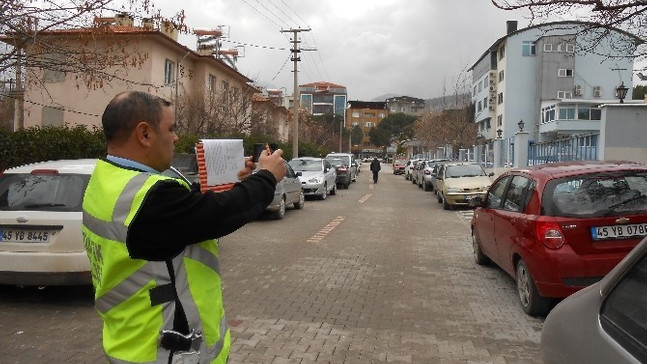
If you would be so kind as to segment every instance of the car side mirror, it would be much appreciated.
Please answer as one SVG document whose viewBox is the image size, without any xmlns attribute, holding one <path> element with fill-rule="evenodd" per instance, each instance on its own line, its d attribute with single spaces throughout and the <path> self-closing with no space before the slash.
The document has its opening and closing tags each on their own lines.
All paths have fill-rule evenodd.
<svg viewBox="0 0 647 364">
<path fill-rule="evenodd" d="M 302 176 L 302 172 L 300 171 L 296 172 L 295 171 L 295 175 L 298 177 Z"/>
<path fill-rule="evenodd" d="M 490 177 L 493 177 L 494 176 L 494 172 L 492 172 L 488 173 L 489 178 Z"/>
<path fill-rule="evenodd" d="M 483 197 L 479 196 L 477 196 L 473 198 L 468 202 L 468 206 L 472 208 L 481 207 L 482 207 L 484 202 Z"/>
</svg>

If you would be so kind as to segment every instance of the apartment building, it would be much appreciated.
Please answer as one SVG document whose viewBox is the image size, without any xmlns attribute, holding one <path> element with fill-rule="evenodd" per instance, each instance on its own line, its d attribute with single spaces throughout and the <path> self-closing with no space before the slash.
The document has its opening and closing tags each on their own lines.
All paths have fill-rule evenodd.
<svg viewBox="0 0 647 364">
<path fill-rule="evenodd" d="M 34 41 L 23 44 L 24 67 L 21 71 L 25 77 L 23 98 L 24 127 L 76 125 L 100 126 L 102 113 L 107 103 L 119 92 L 130 90 L 145 91 L 175 102 L 177 109 L 189 107 L 188 100 L 204 105 L 216 98 L 220 101 L 225 100 L 229 106 L 229 113 L 223 112 L 223 103 L 219 102 L 218 118 L 239 126 L 243 131 L 250 123 L 252 111 L 252 95 L 259 91 L 249 84 L 253 81 L 237 71 L 232 63 L 216 57 L 210 47 L 199 47 L 197 52 L 177 42 L 177 30 L 167 22 L 158 26 L 147 20 L 135 26 L 133 18 L 124 13 L 112 18 L 96 18 L 93 28 L 65 29 L 37 32 L 33 34 Z M 64 65 L 68 57 L 75 57 L 74 62 L 81 65 L 76 69 L 61 67 L 48 67 L 36 61 L 49 58 L 59 59 L 59 64 Z M 90 71 L 83 69 L 79 57 L 92 54 L 91 61 L 104 61 L 104 68 L 95 67 Z M 13 47 L 20 42 L 17 35 L 7 34 L 0 37 L 1 41 Z M 176 120 L 180 122 L 190 117 L 176 110 Z M 125 56 L 117 62 L 113 62 L 118 53 Z M 200 130 L 209 129 L 210 125 L 200 125 Z M 93 79 L 88 72 L 98 72 Z"/>
<path fill-rule="evenodd" d="M 626 99 L 631 100 L 633 58 L 639 39 L 621 30 L 602 30 L 593 28 L 590 23 L 570 21 L 554 22 L 517 29 L 517 21 L 507 21 L 507 34 L 493 42 L 470 69 L 472 76 L 472 100 L 475 106 L 475 121 L 478 126 L 478 134 L 486 139 L 511 137 L 518 131 L 520 122 L 530 134 L 531 140 L 540 141 L 552 140 L 567 135 L 599 131 L 601 114 L 599 106 L 608 103 L 617 103 L 616 88 L 623 85 L 629 89 Z"/>
<path fill-rule="evenodd" d="M 408 115 L 418 116 L 425 112 L 425 100 L 413 97 L 407 96 L 398 96 L 396 97 L 391 97 L 386 99 L 387 110 L 388 109 L 390 113 L 398 113 L 396 112 L 404 113 Z"/>
<path fill-rule="evenodd" d="M 386 102 L 356 101 L 349 101 L 347 110 L 346 111 L 346 117 L 347 123 L 345 127 L 352 130 L 355 126 L 359 126 L 362 130 L 363 136 L 361 145 L 357 148 L 353 148 L 353 152 L 361 152 L 363 154 L 381 152 L 381 149 L 371 144 L 369 134 L 370 129 L 377 126 L 381 120 L 388 116 L 389 113 L 387 107 Z"/>
<path fill-rule="evenodd" d="M 347 90 L 345 86 L 323 81 L 299 85 L 300 101 L 300 107 L 306 109 L 311 115 L 322 115 L 328 113 L 345 118 L 346 113 L 347 95 Z"/>
</svg>

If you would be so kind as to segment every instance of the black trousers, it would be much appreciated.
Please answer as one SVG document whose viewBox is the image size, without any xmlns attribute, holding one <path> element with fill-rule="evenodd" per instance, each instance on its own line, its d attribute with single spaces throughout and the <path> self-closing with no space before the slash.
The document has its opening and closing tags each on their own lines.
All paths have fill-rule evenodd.
<svg viewBox="0 0 647 364">
<path fill-rule="evenodd" d="M 372 171 L 373 175 L 373 180 L 375 184 L 378 180 L 378 175 L 379 171 Z"/>
</svg>

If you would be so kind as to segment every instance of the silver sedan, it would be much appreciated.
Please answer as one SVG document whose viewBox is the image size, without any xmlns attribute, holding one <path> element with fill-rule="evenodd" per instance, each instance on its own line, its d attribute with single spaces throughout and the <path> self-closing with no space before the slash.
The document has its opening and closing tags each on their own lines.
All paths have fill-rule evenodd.
<svg viewBox="0 0 647 364">
<path fill-rule="evenodd" d="M 301 157 L 290 160 L 289 165 L 297 172 L 301 172 L 300 178 L 305 195 L 316 196 L 322 200 L 326 199 L 328 194 L 335 195 L 337 190 L 336 179 L 336 170 L 332 166 L 329 161 L 321 158 L 305 157 Z"/>
</svg>

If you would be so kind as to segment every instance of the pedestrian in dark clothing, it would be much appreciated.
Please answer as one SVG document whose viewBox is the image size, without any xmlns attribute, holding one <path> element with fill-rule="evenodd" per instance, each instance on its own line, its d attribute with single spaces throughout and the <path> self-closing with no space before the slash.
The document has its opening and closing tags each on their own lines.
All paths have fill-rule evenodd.
<svg viewBox="0 0 647 364">
<path fill-rule="evenodd" d="M 371 162 L 370 169 L 372 171 L 373 175 L 373 182 L 376 183 L 378 182 L 378 174 L 381 169 L 381 166 L 379 161 L 377 158 L 373 158 L 375 159 Z"/>
</svg>

